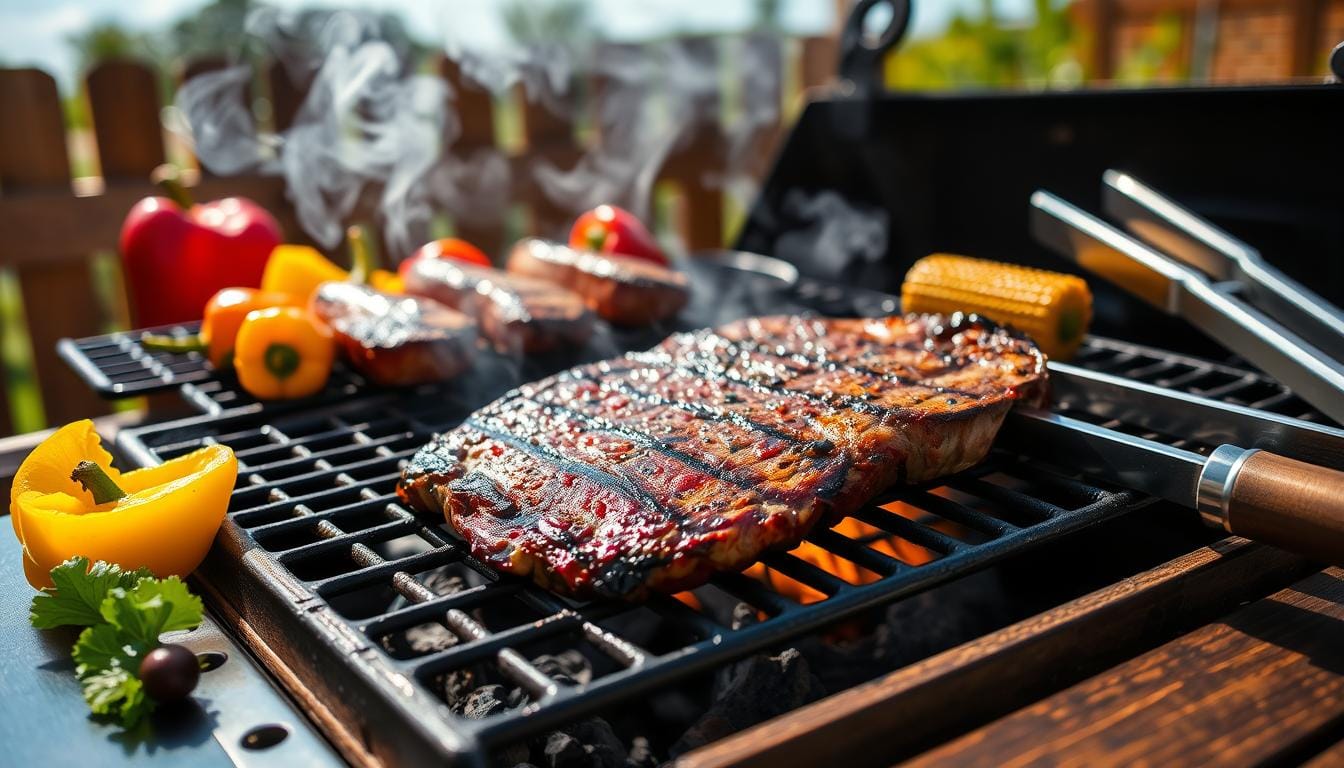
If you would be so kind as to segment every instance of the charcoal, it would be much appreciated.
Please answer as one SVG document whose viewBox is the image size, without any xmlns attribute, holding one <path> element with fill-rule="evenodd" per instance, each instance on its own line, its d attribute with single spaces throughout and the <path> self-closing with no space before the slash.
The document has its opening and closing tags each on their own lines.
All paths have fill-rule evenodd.
<svg viewBox="0 0 1344 768">
<path fill-rule="evenodd" d="M 739 602 L 732 609 L 731 627 L 734 631 L 759 623 L 759 617 L 757 609 L 749 604 L 744 602 Z"/>
<path fill-rule="evenodd" d="M 592 667 L 590 662 L 580 651 L 571 649 L 552 655 L 548 654 L 539 656 L 532 660 L 532 664 L 545 674 L 561 683 L 570 685 L 590 683 L 592 679 Z"/>
<path fill-rule="evenodd" d="M 452 710 L 460 713 L 462 705 L 476 687 L 476 676 L 469 670 L 455 670 L 435 677 L 435 685 Z"/>
<path fill-rule="evenodd" d="M 411 650 L 419 654 L 428 654 L 444 650 L 458 643 L 458 637 L 441 624 L 434 622 L 419 625 L 412 627 L 405 632 L 406 640 Z"/>
<path fill-rule="evenodd" d="M 426 587 L 440 596 L 453 594 L 469 587 L 462 577 L 451 572 L 445 567 L 440 567 L 424 574 L 419 577 L 419 581 Z"/>
<path fill-rule="evenodd" d="M 625 763 L 626 768 L 655 768 L 660 763 L 653 754 L 651 746 L 647 738 L 640 736 L 636 736 L 632 740 Z"/>
<path fill-rule="evenodd" d="M 797 649 L 789 648 L 776 657 L 758 655 L 734 665 L 734 674 L 707 713 L 688 730 L 670 749 L 673 757 L 694 749 L 823 697 L 826 692 L 817 676 L 812 673 L 806 660 Z"/>
<path fill-rule="evenodd" d="M 544 764 L 550 768 L 577 768 L 592 764 L 588 753 L 580 742 L 572 736 L 562 731 L 557 731 L 549 734 L 546 739 L 543 751 L 544 759 Z"/>
<path fill-rule="evenodd" d="M 473 719 L 482 719 L 498 713 L 510 708 L 505 690 L 501 685 L 491 684 L 478 687 L 468 695 L 463 702 L 459 714 L 465 717 Z"/>
</svg>

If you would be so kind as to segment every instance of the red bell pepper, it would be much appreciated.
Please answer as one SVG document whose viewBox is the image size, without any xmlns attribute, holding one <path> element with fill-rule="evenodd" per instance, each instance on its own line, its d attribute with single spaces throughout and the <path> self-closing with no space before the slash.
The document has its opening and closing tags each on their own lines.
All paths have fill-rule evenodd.
<svg viewBox="0 0 1344 768">
<path fill-rule="evenodd" d="M 281 242 L 281 230 L 273 217 L 258 205 L 243 198 L 227 198 L 194 206 L 175 177 L 156 171 L 157 180 L 170 197 L 149 197 L 134 205 L 125 220 L 120 237 L 120 253 L 135 327 L 146 327 L 201 319 L 206 302 L 218 291 L 227 287 L 258 287 L 267 260 L 273 248 Z"/>
<path fill-rule="evenodd" d="M 636 216 L 620 208 L 609 205 L 601 205 L 581 215 L 571 229 L 569 245 L 573 248 L 640 258 L 665 266 L 670 263 L 650 232 Z"/>
<path fill-rule="evenodd" d="M 491 261 L 483 252 L 467 241 L 456 238 L 443 238 L 427 243 L 401 262 L 397 271 L 403 276 L 415 261 L 426 258 L 439 258 L 456 260 L 465 263 L 488 267 L 492 266 Z"/>
</svg>

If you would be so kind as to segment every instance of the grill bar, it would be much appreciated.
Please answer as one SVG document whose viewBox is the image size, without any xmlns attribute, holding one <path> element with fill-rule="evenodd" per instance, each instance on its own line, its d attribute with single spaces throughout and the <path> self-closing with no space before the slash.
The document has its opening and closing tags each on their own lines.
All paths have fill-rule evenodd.
<svg viewBox="0 0 1344 768">
<path fill-rule="evenodd" d="M 378 711 L 354 715 L 384 722 L 417 722 L 428 754 L 480 764 L 489 750 L 639 697 L 871 609 L 949 581 L 1143 505 L 1147 500 L 1096 486 L 1058 470 L 1002 453 L 939 486 L 904 489 L 886 494 L 854 517 L 883 535 L 852 538 L 836 529 L 812 531 L 807 542 L 872 573 L 872 582 L 854 585 L 795 554 L 773 553 L 762 561 L 767 567 L 820 593 L 805 604 L 746 574 L 718 574 L 706 588 L 749 603 L 766 616 L 762 621 L 733 631 L 692 604 L 661 595 L 639 607 L 616 604 L 576 604 L 492 571 L 472 558 L 438 519 L 426 520 L 400 504 L 393 492 L 400 466 L 432 433 L 452 427 L 471 411 L 471 401 L 442 390 L 373 397 L 290 414 L 243 410 L 223 419 L 199 419 L 122 432 L 122 447 L 144 464 L 164 460 L 214 441 L 236 446 L 246 483 L 235 492 L 227 524 L 240 540 L 256 543 L 259 556 L 234 566 L 249 571 L 241 581 L 267 581 L 271 568 L 290 575 L 309 612 L 320 605 L 325 624 L 298 623 L 296 643 L 315 625 L 354 655 L 385 671 L 358 677 Z M 1085 347 L 1083 365 L 1153 382 L 1182 382 L 1191 390 L 1225 389 L 1227 396 L 1270 401 L 1290 415 L 1301 403 L 1276 385 L 1242 370 L 1094 338 Z M 527 703 L 479 721 L 456 714 L 433 691 L 435 677 L 467 668 L 523 691 Z M 584 686 L 556 682 L 535 661 L 536 648 L 579 647 L 606 660 L 602 672 Z M 652 612 L 687 638 L 653 653 L 623 635 L 621 619 L 635 612 Z M 440 623 L 456 641 L 444 649 L 393 657 L 381 641 L 426 623 Z M 447 567 L 472 578 L 463 590 L 440 595 L 417 575 Z M 904 561 L 873 546 L 887 535 L 925 549 L 935 557 L 922 565 Z M 353 597 L 376 592 L 394 601 L 371 613 L 342 614 Z M 490 626 L 481 618 L 510 605 L 531 618 Z M 421 544 L 406 555 L 388 548 L 409 538 Z M 299 670 L 321 679 L 323 668 Z"/>
</svg>

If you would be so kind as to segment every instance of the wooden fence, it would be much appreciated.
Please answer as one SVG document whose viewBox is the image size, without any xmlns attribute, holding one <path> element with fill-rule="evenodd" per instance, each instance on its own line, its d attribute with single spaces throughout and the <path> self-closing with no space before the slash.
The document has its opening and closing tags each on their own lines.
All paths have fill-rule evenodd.
<svg viewBox="0 0 1344 768">
<path fill-rule="evenodd" d="M 125 318 L 107 317 L 96 297 L 92 259 L 94 252 L 115 250 L 122 220 L 135 201 L 154 192 L 147 177 L 167 157 L 161 128 L 159 87 L 155 72 L 139 62 L 108 61 L 89 72 L 84 82 L 102 178 L 73 179 L 61 103 L 53 77 L 36 69 L 0 69 L 0 253 L 0 267 L 18 275 L 35 370 L 43 395 L 46 421 L 51 425 L 108 412 L 108 404 L 92 394 L 55 355 L 58 338 L 93 335 Z M 689 248 L 721 245 L 724 223 L 723 191 L 705 180 L 723 164 L 726 133 L 721 119 L 702 120 L 668 158 L 659 176 L 681 188 L 675 227 Z M 530 169 L 543 160 L 563 169 L 571 166 L 585 151 L 572 123 L 515 93 L 509 97 L 520 101 L 524 147 L 508 154 L 514 198 L 528 210 L 527 230 L 551 237 L 564 231 L 569 215 L 540 193 Z M 752 60 L 774 62 L 783 70 L 779 83 L 792 83 L 800 90 L 824 84 L 834 70 L 835 46 L 831 38 L 806 38 L 795 41 L 762 38 L 745 40 L 744 45 L 763 46 Z M 496 98 L 463 79 L 454 62 L 441 57 L 437 70 L 453 87 L 462 130 L 451 151 L 460 156 L 496 147 Z M 276 214 L 289 239 L 303 240 L 280 178 L 259 176 L 213 177 L 203 173 L 193 190 L 198 200 L 239 194 L 252 199 Z M 275 65 L 266 77 L 275 127 L 286 128 L 302 102 L 304 90 Z M 457 231 L 492 254 L 501 251 L 505 232 L 501 219 L 456 222 Z M 755 139 L 754 169 L 763 170 L 781 127 L 767 125 Z M 711 39 L 678 40 L 711 64 L 718 63 L 718 41 Z M 0 374 L 0 436 L 12 432 L 7 379 Z M 184 68 L 184 78 L 221 66 L 218 61 L 203 61 Z M 750 93 L 746 98 L 773 98 L 783 103 L 782 94 Z M 601 82 L 591 88 L 594 100 L 602 98 Z"/>
</svg>

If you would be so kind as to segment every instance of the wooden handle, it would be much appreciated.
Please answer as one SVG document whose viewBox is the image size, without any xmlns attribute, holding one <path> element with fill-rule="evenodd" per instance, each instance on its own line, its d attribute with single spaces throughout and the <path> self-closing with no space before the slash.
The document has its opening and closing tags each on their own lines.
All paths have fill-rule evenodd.
<svg viewBox="0 0 1344 768">
<path fill-rule="evenodd" d="M 1247 457 L 1235 477 L 1227 503 L 1226 527 L 1230 532 L 1300 553 L 1333 564 L 1344 564 L 1344 473 L 1259 450 Z"/>
</svg>

